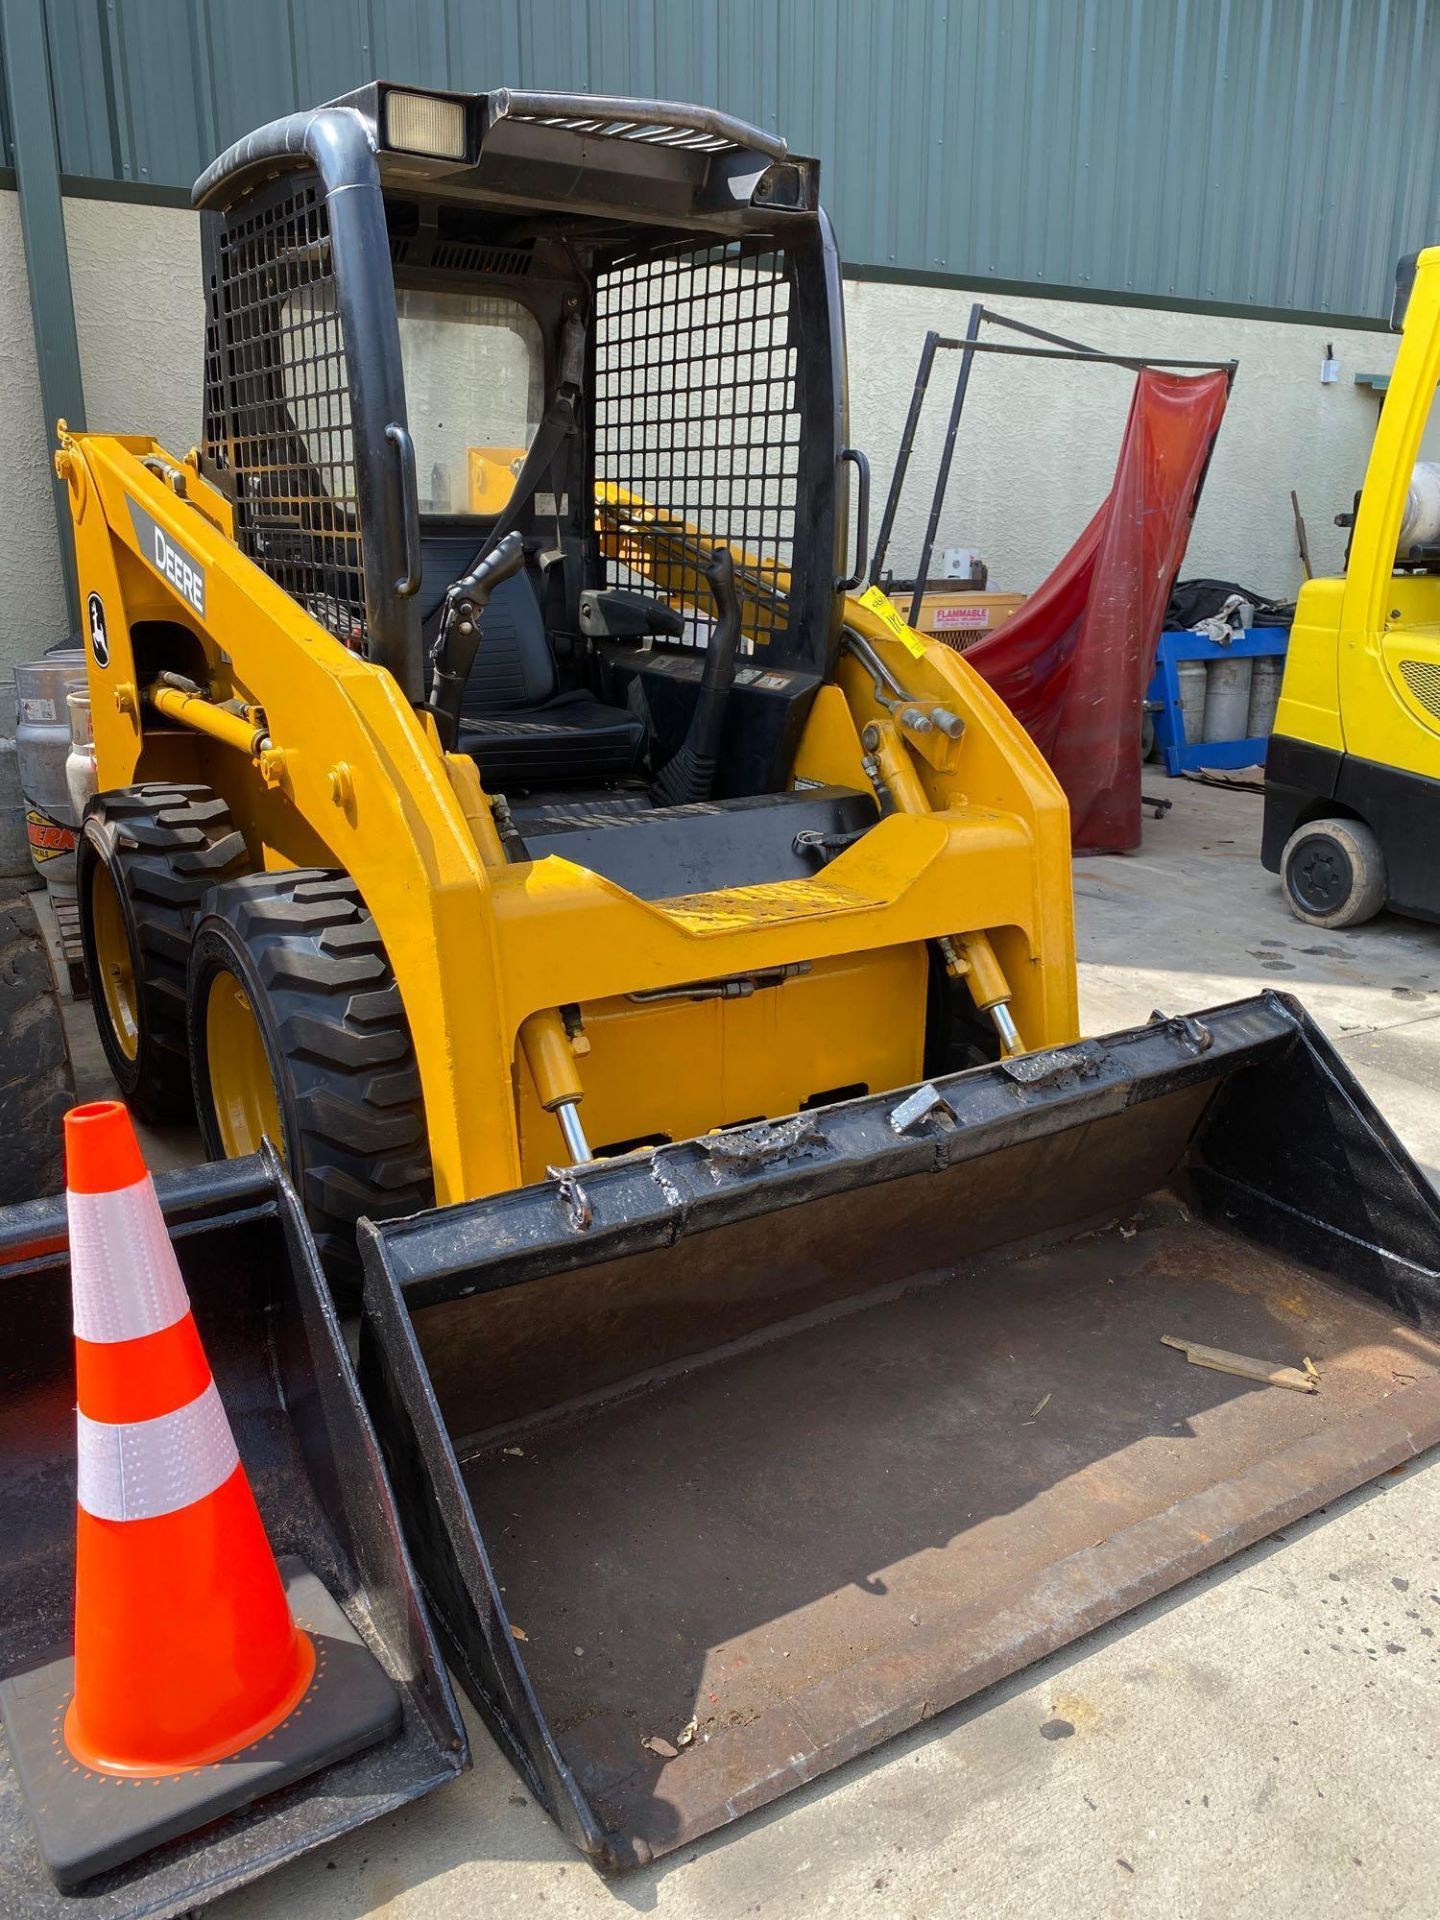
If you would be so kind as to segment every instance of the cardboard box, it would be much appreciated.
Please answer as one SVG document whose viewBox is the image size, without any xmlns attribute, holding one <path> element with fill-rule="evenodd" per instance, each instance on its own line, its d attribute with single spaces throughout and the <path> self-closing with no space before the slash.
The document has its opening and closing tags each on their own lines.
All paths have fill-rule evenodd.
<svg viewBox="0 0 1440 1920">
<path fill-rule="evenodd" d="M 967 591 L 950 593 L 931 590 L 923 596 L 917 630 L 961 648 L 997 630 L 1007 622 L 1024 603 L 1025 595 Z M 902 595 L 895 598 L 902 615 L 908 614 L 909 598 Z"/>
</svg>

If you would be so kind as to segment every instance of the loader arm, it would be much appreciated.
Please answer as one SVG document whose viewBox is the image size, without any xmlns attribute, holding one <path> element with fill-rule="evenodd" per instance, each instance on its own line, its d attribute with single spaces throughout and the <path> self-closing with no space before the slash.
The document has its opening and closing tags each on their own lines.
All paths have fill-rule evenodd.
<svg viewBox="0 0 1440 1920">
<path fill-rule="evenodd" d="M 142 463 L 157 456 L 181 469 L 150 439 L 66 434 L 59 457 L 71 497 L 81 586 L 107 609 L 108 658 L 88 660 L 101 790 L 151 778 L 204 777 L 228 802 L 255 864 L 269 870 L 317 863 L 351 871 L 382 930 L 412 1026 L 429 1120 L 437 1197 L 458 1198 L 512 1184 L 519 1176 L 512 1131 L 494 1126 L 498 1083 L 508 1092 L 508 1061 L 493 1060 L 489 1077 L 475 1066 L 490 1051 L 500 982 L 486 873 L 437 749 L 389 674 L 350 653 L 234 547 L 194 498 L 211 493 L 191 473 L 191 500 L 182 499 Z M 144 703 L 144 663 L 138 662 L 130 631 L 149 622 L 183 628 L 203 650 L 217 702 L 237 697 L 262 709 L 272 746 L 262 760 L 236 748 L 209 751 L 203 735 L 164 723 Z M 137 527 L 136 510 L 203 571 L 203 617 L 157 561 L 156 536 Z"/>
<path fill-rule="evenodd" d="M 71 489 L 82 580 L 116 610 L 106 664 L 90 659 L 101 787 L 196 774 L 200 738 L 151 710 L 129 630 L 152 623 L 183 627 L 205 652 L 213 694 L 261 708 L 270 742 L 263 754 L 205 750 L 205 776 L 228 800 L 257 866 L 335 865 L 352 874 L 386 943 L 415 1040 L 439 1199 L 470 1197 L 516 1184 L 523 1175 L 512 1111 L 516 1034 L 528 1016 L 551 1008 L 890 949 L 914 948 L 939 935 L 991 930 L 1013 990 L 1015 1018 L 1029 1045 L 1073 1038 L 1076 1020 L 1063 800 L 1020 729 L 974 674 L 933 646 L 916 659 L 855 602 L 848 613 L 919 695 L 949 700 L 966 729 L 930 763 L 916 757 L 933 811 L 931 818 L 889 817 L 812 879 L 649 902 L 558 856 L 487 870 L 437 744 L 386 672 L 351 653 L 233 547 L 201 505 L 209 491 L 197 480 L 184 500 L 142 463 L 169 459 L 151 440 L 67 435 L 61 455 Z M 851 660 L 841 672 L 845 718 L 832 703 L 799 748 L 798 779 L 836 721 L 861 779 L 859 735 L 881 708 L 864 668 Z M 149 526 L 203 572 L 204 621 L 186 595 L 184 569 L 164 571 Z M 889 1058 L 909 1057 L 918 1073 L 918 1031 Z"/>
</svg>

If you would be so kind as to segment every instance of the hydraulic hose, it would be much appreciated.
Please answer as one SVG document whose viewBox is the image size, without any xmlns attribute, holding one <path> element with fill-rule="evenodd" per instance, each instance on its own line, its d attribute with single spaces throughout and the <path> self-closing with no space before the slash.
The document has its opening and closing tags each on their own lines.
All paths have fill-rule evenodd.
<svg viewBox="0 0 1440 1920">
<path fill-rule="evenodd" d="M 712 795 L 730 691 L 733 686 L 741 632 L 741 607 L 735 583 L 733 556 L 728 548 L 716 550 L 704 569 L 718 615 L 706 648 L 697 701 L 685 740 L 678 751 L 664 766 L 650 788 L 656 806 L 685 805 L 708 800 Z"/>
</svg>

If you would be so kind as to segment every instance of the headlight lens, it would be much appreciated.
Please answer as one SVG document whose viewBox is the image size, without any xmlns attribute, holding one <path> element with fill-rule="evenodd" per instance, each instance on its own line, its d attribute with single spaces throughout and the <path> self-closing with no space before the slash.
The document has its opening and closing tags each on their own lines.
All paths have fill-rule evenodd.
<svg viewBox="0 0 1440 1920">
<path fill-rule="evenodd" d="M 460 161 L 466 158 L 466 113 L 462 102 L 428 95 L 393 91 L 385 97 L 385 143 L 389 148 L 440 158 Z"/>
</svg>

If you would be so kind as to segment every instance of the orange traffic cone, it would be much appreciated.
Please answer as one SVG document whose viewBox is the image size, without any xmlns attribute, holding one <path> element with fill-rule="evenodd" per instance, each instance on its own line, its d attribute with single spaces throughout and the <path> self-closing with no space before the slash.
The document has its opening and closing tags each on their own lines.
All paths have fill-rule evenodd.
<svg viewBox="0 0 1440 1920">
<path fill-rule="evenodd" d="M 296 1625 L 198 1335 L 171 1243 L 125 1107 L 110 1101 L 74 1109 L 65 1120 L 78 1409 L 75 1694 L 64 1723 L 65 1742 L 77 1759 L 106 1772 L 166 1774 L 226 1757 L 270 1731 L 302 1697 L 314 1672 L 314 1649 Z"/>
<path fill-rule="evenodd" d="M 392 1735 L 403 1719 L 397 1690 L 318 1577 L 295 1557 L 276 1564 L 202 1346 L 159 1205 L 124 1106 L 108 1101 L 74 1109 L 65 1120 L 77 1387 L 77 1530 L 75 1646 L 0 1678 L 0 1716 L 47 1866 L 60 1887 L 70 1889 Z"/>
</svg>

